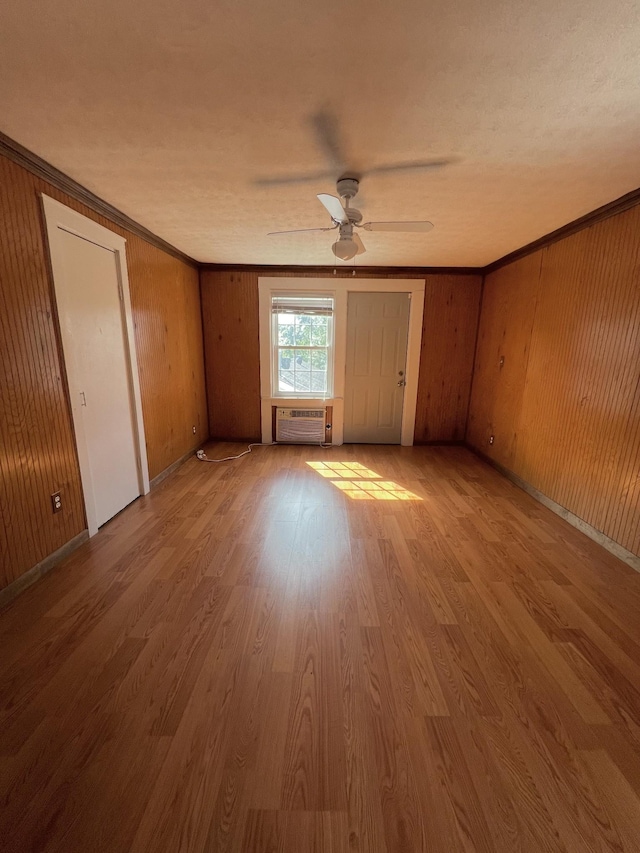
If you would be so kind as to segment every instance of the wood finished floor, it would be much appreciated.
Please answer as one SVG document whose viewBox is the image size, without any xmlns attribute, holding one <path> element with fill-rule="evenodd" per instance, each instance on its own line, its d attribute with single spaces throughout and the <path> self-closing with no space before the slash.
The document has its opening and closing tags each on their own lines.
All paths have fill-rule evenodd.
<svg viewBox="0 0 640 853">
<path fill-rule="evenodd" d="M 347 447 L 332 449 L 272 447 L 219 467 L 192 459 L 148 497 L 140 499 L 49 575 L 0 613 L 0 849 L 5 852 L 248 851 L 255 853 L 454 851 L 638 851 L 640 847 L 640 575 L 599 548 L 462 448 Z M 227 445 L 209 448 L 210 456 L 234 449 Z"/>
</svg>

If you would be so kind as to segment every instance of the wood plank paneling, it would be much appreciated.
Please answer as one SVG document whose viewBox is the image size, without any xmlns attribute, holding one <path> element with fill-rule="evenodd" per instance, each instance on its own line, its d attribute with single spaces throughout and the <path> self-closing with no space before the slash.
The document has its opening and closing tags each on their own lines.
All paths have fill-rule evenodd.
<svg viewBox="0 0 640 853">
<path fill-rule="evenodd" d="M 634 554 L 640 555 L 640 320 L 640 206 L 584 230 L 486 277 L 468 435 L 471 444 L 501 463 L 531 485 Z M 521 360 L 510 386 L 493 364 L 497 353 L 504 351 L 503 338 L 507 345 L 506 357 Z M 497 436 L 493 448 L 486 443 L 490 430 Z"/>
<path fill-rule="evenodd" d="M 208 435 L 202 359 L 202 341 L 197 270 L 122 229 L 10 160 L 0 156 L 0 466 L 0 586 L 6 586 L 86 528 L 78 468 L 45 241 L 39 193 L 43 192 L 126 238 L 128 262 L 151 478 L 200 442 Z M 49 496 L 58 489 L 63 493 L 63 511 L 53 516 Z"/>
<path fill-rule="evenodd" d="M 0 565 L 0 584 L 4 587 L 82 530 L 85 526 L 78 468 L 70 422 L 56 332 L 38 202 L 31 178 L 27 172 L 0 157 L 0 345 L 0 474 L 1 480 Z M 50 495 L 57 489 L 62 493 L 63 511 L 55 515 L 51 512 Z"/>
<path fill-rule="evenodd" d="M 415 432 L 415 442 L 446 441 L 463 441 L 465 437 L 475 346 L 482 278 L 477 275 L 431 275 L 425 278 L 425 300 Z"/>
<path fill-rule="evenodd" d="M 493 273 L 485 282 L 482 301 L 482 318 L 479 326 L 476 357 L 467 431 L 467 441 L 507 468 L 512 469 L 519 427 L 522 402 L 537 295 L 538 282 L 542 252 L 537 252 Z M 493 446 L 488 445 L 491 434 L 495 437 Z"/>
<path fill-rule="evenodd" d="M 155 477 L 191 449 L 201 444 L 209 435 L 206 405 L 203 338 L 198 271 L 137 237 L 128 241 L 127 251 L 147 448 L 151 478 Z"/>
<path fill-rule="evenodd" d="M 207 385 L 211 436 L 219 438 L 260 440 L 259 332 L 258 317 L 258 271 L 202 270 L 201 275 Z M 415 441 L 456 441 L 464 438 L 476 332 L 481 275 L 411 275 L 390 271 L 385 274 L 372 272 L 370 278 L 423 278 L 426 282 L 426 298 Z M 302 277 L 301 272 L 278 270 L 271 273 L 280 277 Z M 337 278 L 349 278 L 348 270 L 339 272 Z M 306 277 L 316 277 L 317 273 L 310 271 Z"/>
<path fill-rule="evenodd" d="M 255 273 L 209 272 L 201 273 L 201 287 L 210 432 L 212 437 L 256 441 L 261 441 L 258 281 Z"/>
</svg>

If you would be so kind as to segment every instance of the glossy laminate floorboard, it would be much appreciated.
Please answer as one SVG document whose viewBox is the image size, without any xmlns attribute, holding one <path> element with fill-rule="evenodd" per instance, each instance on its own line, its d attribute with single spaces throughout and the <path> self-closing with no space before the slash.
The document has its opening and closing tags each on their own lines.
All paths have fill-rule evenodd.
<svg viewBox="0 0 640 853">
<path fill-rule="evenodd" d="M 72 853 L 182 851 L 456 853 L 636 851 L 640 848 L 640 575 L 577 532 L 464 449 L 345 446 L 341 448 L 269 447 L 222 466 L 190 460 L 150 495 L 135 502 L 71 557 L 0 613 L 0 850 Z M 227 455 L 234 445 L 209 447 L 210 455 Z"/>
</svg>

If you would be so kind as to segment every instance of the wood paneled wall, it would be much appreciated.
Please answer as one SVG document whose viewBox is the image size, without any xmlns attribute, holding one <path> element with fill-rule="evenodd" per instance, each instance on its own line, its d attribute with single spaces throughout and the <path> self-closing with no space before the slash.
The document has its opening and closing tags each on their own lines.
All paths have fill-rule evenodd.
<svg viewBox="0 0 640 853">
<path fill-rule="evenodd" d="M 207 272 L 201 272 L 201 285 L 209 423 L 211 438 L 261 441 L 261 431 L 258 280 L 257 274 L 241 272 Z"/>
<path fill-rule="evenodd" d="M 86 527 L 72 425 L 58 333 L 39 194 L 43 192 L 127 238 L 127 256 L 133 306 L 150 474 L 152 478 L 208 436 L 203 368 L 198 270 L 172 257 L 98 215 L 23 168 L 0 155 L 0 547 L 0 587 L 4 587 L 74 537 Z M 64 510 L 53 516 L 49 495 L 61 489 Z"/>
<path fill-rule="evenodd" d="M 128 238 L 127 252 L 132 304 L 136 331 L 136 340 L 150 477 L 155 477 L 186 453 L 203 443 L 209 436 L 205 389 L 203 332 L 198 271 L 137 237 Z"/>
<path fill-rule="evenodd" d="M 516 445 L 535 312 L 542 250 L 494 272 L 485 279 L 467 434 L 467 441 L 510 470 L 514 470 Z M 487 444 L 491 435 L 495 436 L 493 446 Z"/>
<path fill-rule="evenodd" d="M 259 325 L 258 318 L 258 272 L 202 270 L 201 277 L 207 385 L 211 436 L 216 438 L 260 440 Z M 481 275 L 458 275 L 422 274 L 414 276 L 426 280 L 425 308 L 415 437 L 417 442 L 462 440 L 464 436 L 473 363 L 481 282 Z M 366 276 L 373 278 L 410 278 L 405 272 L 387 273 L 374 272 Z M 291 272 L 279 269 L 273 275 L 290 277 L 303 275 L 299 270 Z M 311 271 L 309 277 L 318 277 L 318 272 Z"/>
<path fill-rule="evenodd" d="M 482 278 L 478 275 L 431 275 L 425 278 L 425 301 L 415 433 L 415 442 L 420 443 L 438 441 L 464 441 L 465 435 L 475 348 Z"/>
<path fill-rule="evenodd" d="M 491 274 L 485 280 L 467 437 L 468 442 L 635 555 L 640 553 L 640 206 L 585 229 Z"/>
</svg>

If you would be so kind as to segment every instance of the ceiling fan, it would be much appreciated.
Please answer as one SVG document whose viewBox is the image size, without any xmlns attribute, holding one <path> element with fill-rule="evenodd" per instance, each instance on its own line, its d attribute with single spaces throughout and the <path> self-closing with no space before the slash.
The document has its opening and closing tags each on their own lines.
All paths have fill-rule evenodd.
<svg viewBox="0 0 640 853">
<path fill-rule="evenodd" d="M 315 233 L 338 230 L 339 236 L 332 246 L 333 254 L 342 260 L 350 260 L 359 254 L 363 254 L 366 250 L 355 228 L 361 228 L 367 231 L 379 231 L 425 233 L 433 229 L 433 224 L 428 221 L 408 221 L 362 222 L 363 214 L 357 209 L 350 206 L 350 201 L 358 194 L 359 182 L 356 178 L 343 177 L 338 180 L 336 186 L 339 198 L 326 193 L 317 194 L 318 199 L 326 209 L 331 217 L 333 223 L 330 227 L 269 232 L 268 236 L 303 233 Z"/>
<path fill-rule="evenodd" d="M 328 164 L 328 168 L 304 174 L 291 174 L 257 178 L 254 182 L 256 186 L 271 186 L 293 184 L 323 180 L 337 175 L 343 178 L 349 177 L 359 179 L 366 175 L 415 170 L 435 170 L 453 163 L 455 158 L 442 158 L 385 163 L 357 169 L 352 159 L 345 154 L 345 147 L 342 142 L 338 119 L 329 109 L 325 108 L 308 118 L 318 146 L 323 153 Z"/>
</svg>

